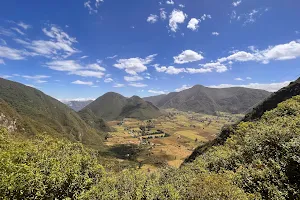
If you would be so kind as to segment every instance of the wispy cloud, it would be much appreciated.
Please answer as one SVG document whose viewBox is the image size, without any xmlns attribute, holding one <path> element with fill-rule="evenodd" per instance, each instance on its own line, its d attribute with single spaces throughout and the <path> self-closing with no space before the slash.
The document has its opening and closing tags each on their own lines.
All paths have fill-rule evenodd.
<svg viewBox="0 0 300 200">
<path fill-rule="evenodd" d="M 75 80 L 77 81 L 73 81 L 72 84 L 82 85 L 86 85 L 91 86 L 93 85 L 93 82 L 87 81 Z"/>
</svg>

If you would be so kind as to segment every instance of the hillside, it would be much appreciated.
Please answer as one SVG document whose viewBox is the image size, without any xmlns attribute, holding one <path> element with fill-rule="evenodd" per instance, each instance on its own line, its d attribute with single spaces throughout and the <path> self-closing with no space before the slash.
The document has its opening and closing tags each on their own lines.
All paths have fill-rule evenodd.
<svg viewBox="0 0 300 200">
<path fill-rule="evenodd" d="M 91 103 L 79 112 L 81 116 L 83 112 L 84 113 L 92 113 L 96 116 L 104 119 L 108 121 L 115 120 L 119 120 L 125 118 L 135 118 L 145 120 L 143 119 L 148 119 L 155 118 L 161 115 L 161 113 L 159 109 L 151 103 L 145 101 L 139 97 L 135 96 L 131 97 L 132 98 L 127 98 L 117 93 L 109 92 L 100 97 Z"/>
<path fill-rule="evenodd" d="M 7 199 L 88 199 L 144 199 L 148 200 L 157 199 L 197 199 L 201 200 L 212 199 L 234 199 L 238 200 L 257 199 L 300 199 L 300 126 L 300 96 L 296 96 L 277 105 L 277 107 L 263 114 L 261 118 L 252 122 L 242 122 L 237 125 L 232 136 L 221 145 L 211 148 L 204 154 L 199 156 L 194 162 L 185 165 L 178 169 L 172 168 L 162 169 L 150 175 L 135 168 L 115 171 L 111 167 L 118 168 L 116 163 L 107 163 L 95 152 L 86 148 L 82 145 L 40 136 L 30 140 L 16 137 L 10 134 L 6 130 L 0 129 L 0 155 L 2 159 L 0 165 L 1 169 L 0 176 L 0 198 Z"/>
<path fill-rule="evenodd" d="M 63 103 L 67 105 L 75 111 L 77 112 L 81 110 L 85 107 L 92 102 L 92 100 L 89 100 L 85 101 L 63 101 Z"/>
<path fill-rule="evenodd" d="M 264 113 L 277 107 L 278 104 L 294 96 L 299 95 L 300 95 L 300 79 L 299 77 L 296 81 L 292 82 L 287 86 L 274 93 L 250 111 L 241 121 L 246 122 L 252 121 L 260 119 L 260 118 Z M 238 125 L 238 122 L 237 124 L 225 127 L 223 129 L 217 138 L 214 140 L 196 148 L 192 154 L 186 159 L 186 162 L 191 162 L 204 153 L 213 146 L 219 145 L 224 143 L 228 137 L 233 134 Z"/>
<path fill-rule="evenodd" d="M 271 93 L 263 90 L 259 90 L 246 88 L 237 87 L 229 88 L 210 88 L 199 85 L 197 85 L 189 89 L 178 92 L 173 92 L 166 95 L 162 95 L 144 98 L 144 100 L 151 102 L 155 105 L 160 108 L 174 108 L 183 111 L 191 111 L 201 113 L 212 114 L 214 115 L 218 112 L 225 112 L 237 114 L 238 113 L 246 113 L 250 109 L 270 95 Z"/>
<path fill-rule="evenodd" d="M 40 133 L 44 133 L 55 136 L 67 138 L 72 141 L 79 141 L 89 145 L 101 147 L 104 135 L 105 134 L 98 133 L 82 120 L 77 113 L 64 104 L 36 89 L 14 82 L 0 78 L 0 90 L 1 108 L 5 108 L 0 111 L 2 114 L 11 118 L 17 118 L 17 124 L 21 123 L 22 130 L 18 130 L 30 135 Z M 23 130 L 24 126 L 27 129 Z"/>
</svg>

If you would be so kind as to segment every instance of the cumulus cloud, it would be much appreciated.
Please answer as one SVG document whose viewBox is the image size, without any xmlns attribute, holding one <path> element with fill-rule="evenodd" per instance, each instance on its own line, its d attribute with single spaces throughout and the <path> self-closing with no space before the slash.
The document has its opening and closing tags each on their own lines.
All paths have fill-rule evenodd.
<svg viewBox="0 0 300 200">
<path fill-rule="evenodd" d="M 158 18 L 158 16 L 153 14 L 149 14 L 151 15 L 149 17 L 148 15 L 147 22 L 152 23 L 153 23 L 157 22 Z"/>
<path fill-rule="evenodd" d="M 214 70 L 219 73 L 220 73 L 224 72 L 228 70 L 226 66 L 225 65 L 220 63 L 221 62 L 213 62 L 211 63 L 201 64 L 201 67 L 202 65 L 205 69 L 212 70 L 210 71 Z"/>
<path fill-rule="evenodd" d="M 180 54 L 178 56 L 172 57 L 174 58 L 174 62 L 178 64 L 182 64 L 196 61 L 202 60 L 204 58 L 201 54 L 191 50 L 186 50 L 184 51 Z"/>
<path fill-rule="evenodd" d="M 192 86 L 186 85 L 182 85 L 182 87 L 175 89 L 175 92 L 178 92 L 192 88 Z"/>
<path fill-rule="evenodd" d="M 141 83 L 130 83 L 129 85 L 133 87 L 139 87 L 139 88 L 143 87 L 147 87 L 148 85 Z"/>
<path fill-rule="evenodd" d="M 286 60 L 295 59 L 300 57 L 300 43 L 297 41 L 291 41 L 291 42 L 284 44 L 280 44 L 275 46 L 271 46 L 264 50 L 255 50 L 254 52 L 248 53 L 250 52 L 240 51 L 236 52 L 229 56 L 218 59 L 218 61 L 222 63 L 227 61 L 240 62 L 254 61 L 259 62 L 266 64 L 273 60 Z"/>
<path fill-rule="evenodd" d="M 113 79 L 111 78 L 107 78 L 103 81 L 106 83 L 114 82 L 113 81 Z"/>
<path fill-rule="evenodd" d="M 117 83 L 112 87 L 118 88 L 125 87 L 125 86 L 126 85 Z"/>
<path fill-rule="evenodd" d="M 94 64 L 90 64 L 85 67 L 88 69 L 89 69 L 97 71 L 106 71 L 106 69 L 105 68 L 100 66 L 99 64 L 95 63 Z"/>
<path fill-rule="evenodd" d="M 73 81 L 72 84 L 82 85 L 86 85 L 91 86 L 93 85 L 93 82 L 87 81 L 75 80 L 77 81 Z"/>
<path fill-rule="evenodd" d="M 167 12 L 163 9 L 165 8 L 161 8 L 160 11 L 160 17 L 162 20 L 166 20 L 167 18 Z"/>
<path fill-rule="evenodd" d="M 137 58 L 121 59 L 117 60 L 117 64 L 114 64 L 114 67 L 121 69 L 124 69 L 127 73 L 132 75 L 136 75 L 141 72 L 143 72 L 147 70 L 147 66 L 146 65 L 151 63 L 154 59 L 157 54 L 153 54 L 153 55 L 148 56 L 145 58 L 144 59 L 136 57 Z"/>
<path fill-rule="evenodd" d="M 173 74 L 171 75 L 178 74 L 186 71 L 185 70 L 184 68 L 176 68 L 173 66 L 168 66 L 170 67 L 163 66 L 161 67 L 155 66 L 156 71 L 159 72 L 164 72 L 168 74 Z"/>
<path fill-rule="evenodd" d="M 201 16 L 201 20 L 205 21 L 207 19 L 211 19 L 212 18 L 211 15 L 207 14 L 204 14 Z"/>
<path fill-rule="evenodd" d="M 271 92 L 275 92 L 284 87 L 288 85 L 292 81 L 283 81 L 285 82 L 269 83 L 252 83 L 245 85 L 241 85 L 225 84 L 215 85 L 209 86 L 207 87 L 217 88 L 221 88 L 238 87 L 243 87 L 255 89 L 260 89 L 265 90 Z"/>
<path fill-rule="evenodd" d="M 176 32 L 178 28 L 178 24 L 184 23 L 184 22 L 187 17 L 187 15 L 181 11 L 176 9 L 175 8 L 169 16 L 169 26 L 171 30 L 171 31 Z"/>
<path fill-rule="evenodd" d="M 143 78 L 139 76 L 125 76 L 124 79 L 125 81 L 130 82 L 134 82 L 143 80 Z"/>
<path fill-rule="evenodd" d="M 172 0 L 168 0 L 165 2 L 167 3 L 165 4 L 174 5 L 174 1 Z"/>
<path fill-rule="evenodd" d="M 194 18 L 192 18 L 189 22 L 187 26 L 187 28 L 192 30 L 195 31 L 199 28 L 199 25 L 198 25 L 200 21 L 198 19 Z"/>
<path fill-rule="evenodd" d="M 231 4 L 235 7 L 239 6 L 242 2 L 243 1 L 239 0 L 234 2 Z"/>
<path fill-rule="evenodd" d="M 166 94 L 166 92 L 164 91 L 152 90 L 148 90 L 149 93 L 158 94 Z"/>
<path fill-rule="evenodd" d="M 217 32 L 212 32 L 212 35 L 217 36 L 219 36 L 219 33 Z"/>
</svg>

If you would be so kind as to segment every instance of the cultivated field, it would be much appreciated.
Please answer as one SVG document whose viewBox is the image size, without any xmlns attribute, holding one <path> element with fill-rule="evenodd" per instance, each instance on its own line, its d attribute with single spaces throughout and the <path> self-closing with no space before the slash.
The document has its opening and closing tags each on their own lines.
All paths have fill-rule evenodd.
<svg viewBox="0 0 300 200">
<path fill-rule="evenodd" d="M 171 109 L 167 109 L 165 115 L 156 119 L 141 121 L 134 119 L 125 119 L 122 121 L 112 121 L 108 123 L 116 130 L 110 133 L 110 136 L 107 140 L 106 144 L 111 147 L 112 150 L 118 154 L 120 159 L 127 159 L 132 160 L 138 163 L 139 168 L 150 171 L 157 169 L 158 167 L 169 166 L 179 167 L 185 158 L 191 154 L 195 147 L 208 141 L 214 139 L 224 125 L 234 123 L 243 116 L 241 115 L 233 115 L 225 113 L 219 113 L 218 116 L 214 116 L 190 112 L 184 112 Z"/>
</svg>

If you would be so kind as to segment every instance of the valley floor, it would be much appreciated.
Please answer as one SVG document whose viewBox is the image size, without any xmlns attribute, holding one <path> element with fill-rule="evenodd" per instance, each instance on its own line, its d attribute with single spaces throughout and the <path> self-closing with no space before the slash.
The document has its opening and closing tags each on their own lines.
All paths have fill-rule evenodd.
<svg viewBox="0 0 300 200">
<path fill-rule="evenodd" d="M 179 167 L 185 158 L 191 154 L 195 147 L 199 146 L 199 145 L 215 138 L 225 124 L 231 124 L 242 118 L 242 115 L 234 115 L 226 113 L 219 113 L 218 116 L 214 116 L 190 112 L 184 112 L 172 109 L 167 109 L 166 114 L 156 119 L 142 121 L 134 119 L 123 119 L 123 121 L 112 121 L 107 124 L 111 125 L 115 131 L 110 133 L 110 137 L 107 139 L 106 143 L 117 155 L 121 159 L 135 161 L 142 170 L 151 171 L 167 166 Z"/>
</svg>

